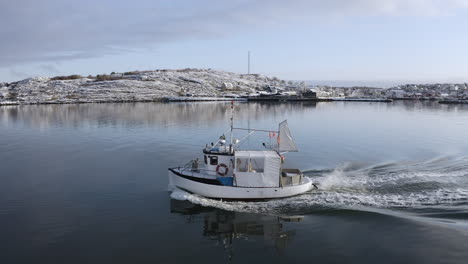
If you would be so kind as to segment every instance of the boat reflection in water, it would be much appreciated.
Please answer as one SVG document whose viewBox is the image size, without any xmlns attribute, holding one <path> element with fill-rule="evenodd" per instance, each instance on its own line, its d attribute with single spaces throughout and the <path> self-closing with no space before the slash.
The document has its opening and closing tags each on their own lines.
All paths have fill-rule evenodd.
<svg viewBox="0 0 468 264">
<path fill-rule="evenodd" d="M 205 215 L 204 228 L 203 235 L 219 241 L 223 243 L 223 245 L 228 247 L 233 244 L 235 239 L 248 239 L 253 236 L 262 237 L 266 243 L 271 245 L 278 249 L 283 249 L 287 247 L 289 242 L 295 235 L 295 230 L 283 230 L 283 222 L 288 221 L 299 221 L 303 218 L 299 217 L 290 218 L 274 216 L 260 216 L 252 214 L 219 210 L 216 210 Z"/>
<path fill-rule="evenodd" d="M 171 199 L 171 213 L 176 213 L 186 215 L 189 222 L 195 222 L 195 220 L 203 219 L 203 236 L 207 237 L 218 242 L 218 244 L 224 247 L 231 259 L 232 253 L 232 247 L 236 240 L 254 240 L 263 238 L 265 244 L 280 250 L 287 248 L 289 243 L 294 237 L 296 233 L 289 225 L 287 230 L 284 225 L 285 222 L 298 222 L 302 220 L 303 216 L 272 216 L 230 211 L 197 205 L 186 201 L 175 200 Z"/>
</svg>

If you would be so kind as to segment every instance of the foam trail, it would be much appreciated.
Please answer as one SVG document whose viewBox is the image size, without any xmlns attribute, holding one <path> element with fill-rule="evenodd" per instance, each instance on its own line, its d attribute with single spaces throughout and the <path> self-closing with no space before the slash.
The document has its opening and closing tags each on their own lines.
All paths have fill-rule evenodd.
<svg viewBox="0 0 468 264">
<path fill-rule="evenodd" d="M 384 209 L 403 211 L 409 213 L 419 210 L 429 210 L 438 211 L 451 210 L 468 211 L 468 162 L 466 158 L 459 159 L 451 157 L 438 157 L 429 161 L 417 162 L 387 162 L 365 167 L 350 163 L 344 164 L 334 169 L 317 171 L 310 170 L 305 173 L 317 183 L 320 189 L 295 197 L 259 202 L 246 202 L 213 200 L 176 189 L 171 195 L 172 199 L 186 200 L 199 205 L 219 208 L 224 210 L 267 214 L 287 215 L 294 214 L 305 214 L 324 209 L 372 208 L 377 210 Z"/>
</svg>

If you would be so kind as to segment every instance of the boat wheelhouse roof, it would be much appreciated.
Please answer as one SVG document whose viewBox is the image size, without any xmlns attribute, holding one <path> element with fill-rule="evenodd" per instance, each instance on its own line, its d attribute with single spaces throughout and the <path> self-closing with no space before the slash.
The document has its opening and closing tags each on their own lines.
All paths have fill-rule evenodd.
<svg viewBox="0 0 468 264">
<path fill-rule="evenodd" d="M 236 151 L 235 154 L 236 157 L 241 157 L 262 158 L 262 157 L 269 158 L 278 158 L 279 156 L 277 152 L 276 151 L 268 150 L 264 150 L 262 151 Z"/>
<path fill-rule="evenodd" d="M 225 155 L 232 156 L 233 154 L 231 150 L 228 146 L 217 146 L 215 147 L 211 147 L 203 149 L 203 153 L 205 154 L 218 155 Z"/>
</svg>

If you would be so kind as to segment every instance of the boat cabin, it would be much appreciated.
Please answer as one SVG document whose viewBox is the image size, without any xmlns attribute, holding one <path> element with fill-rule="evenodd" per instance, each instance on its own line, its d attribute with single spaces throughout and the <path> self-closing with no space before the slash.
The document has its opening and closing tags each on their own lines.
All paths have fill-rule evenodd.
<svg viewBox="0 0 468 264">
<path fill-rule="evenodd" d="M 204 161 L 207 174 L 217 179 L 221 184 L 230 186 L 245 187 L 278 187 L 299 184 L 302 174 L 298 169 L 286 169 L 282 168 L 282 158 L 276 151 L 268 150 L 263 151 L 236 151 L 233 153 L 228 152 L 208 151 L 204 151 Z"/>
<path fill-rule="evenodd" d="M 243 187 L 279 187 L 280 183 L 281 159 L 280 155 L 274 151 L 236 151 L 235 156 L 235 174 L 234 179 L 236 186 Z"/>
</svg>

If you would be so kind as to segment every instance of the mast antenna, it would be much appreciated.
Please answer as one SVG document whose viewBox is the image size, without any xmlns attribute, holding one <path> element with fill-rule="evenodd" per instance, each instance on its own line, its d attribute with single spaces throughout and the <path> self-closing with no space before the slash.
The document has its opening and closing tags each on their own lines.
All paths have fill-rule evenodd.
<svg viewBox="0 0 468 264">
<path fill-rule="evenodd" d="M 248 74 L 250 74 L 250 57 L 251 51 L 248 51 Z"/>
</svg>

